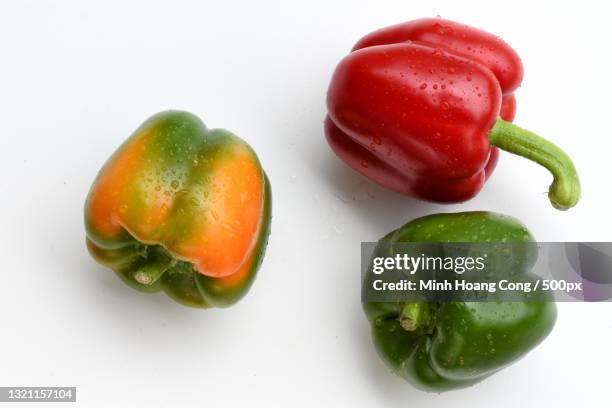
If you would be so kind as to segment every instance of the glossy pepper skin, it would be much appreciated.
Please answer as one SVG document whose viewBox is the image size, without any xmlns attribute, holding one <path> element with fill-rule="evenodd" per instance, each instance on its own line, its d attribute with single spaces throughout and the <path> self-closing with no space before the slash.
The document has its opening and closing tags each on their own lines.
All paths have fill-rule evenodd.
<svg viewBox="0 0 612 408">
<path fill-rule="evenodd" d="M 420 389 L 439 392 L 466 387 L 474 384 L 519 359 L 538 344 L 552 331 L 556 318 L 556 307 L 553 301 L 528 301 L 526 293 L 525 301 L 507 302 L 447 302 L 435 303 L 417 302 L 395 303 L 373 302 L 363 304 L 365 313 L 372 325 L 373 340 L 380 356 L 395 373 Z M 533 238 L 527 228 L 514 218 L 490 212 L 467 212 L 450 214 L 437 214 L 415 219 L 381 239 L 373 256 L 380 256 L 381 247 L 389 248 L 389 243 L 402 242 L 477 242 L 493 242 L 526 243 L 533 242 Z M 506 278 L 513 274 L 530 277 L 529 270 L 537 257 L 537 249 L 534 254 L 529 245 L 509 246 L 513 252 L 511 257 L 500 252 L 496 269 L 496 273 Z M 514 270 L 521 267 L 528 270 Z M 508 265 L 508 259 L 514 260 Z"/>
<path fill-rule="evenodd" d="M 376 31 L 362 38 L 336 68 L 327 93 L 328 115 L 325 122 L 326 137 L 334 152 L 351 167 L 384 187 L 428 201 L 450 203 L 468 200 L 479 192 L 496 165 L 498 154 L 496 146 L 531 159 L 548 168 L 555 178 L 548 194 L 553 205 L 560 209 L 568 209 L 577 203 L 580 193 L 580 187 L 576 171 L 570 159 L 562 150 L 536 135 L 509 123 L 514 117 L 516 104 L 513 93 L 520 84 L 523 76 L 522 63 L 515 51 L 500 39 L 481 30 L 443 19 L 433 18 L 412 21 Z"/>
<path fill-rule="evenodd" d="M 249 289 L 263 258 L 270 229 L 271 213 L 271 195 L 270 184 L 255 153 L 245 141 L 223 129 L 208 129 L 195 115 L 180 111 L 167 111 L 155 115 L 143 123 L 110 158 L 99 173 L 90 190 L 85 206 L 86 243 L 90 253 L 100 263 L 112 269 L 129 285 L 143 292 L 163 291 L 179 303 L 200 308 L 229 306 L 239 300 Z"/>
</svg>

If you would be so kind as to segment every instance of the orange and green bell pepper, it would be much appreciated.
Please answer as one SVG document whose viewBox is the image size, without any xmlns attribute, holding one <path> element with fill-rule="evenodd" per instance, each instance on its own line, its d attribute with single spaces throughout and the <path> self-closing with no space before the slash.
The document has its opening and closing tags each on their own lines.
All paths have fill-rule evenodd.
<svg viewBox="0 0 612 408">
<path fill-rule="evenodd" d="M 228 306 L 239 300 L 249 289 L 263 258 L 270 229 L 271 213 L 271 186 L 254 151 L 245 141 L 225 130 L 208 128 L 194 114 L 178 111 L 167 111 L 155 115 L 143 123 L 110 158 L 99 173 L 91 188 L 85 206 L 86 243 L 91 255 L 102 264 L 112 269 L 129 285 L 144 292 L 163 291 L 181 304 L 196 307 Z"/>
<path fill-rule="evenodd" d="M 541 294 L 536 300 L 526 293 L 514 301 L 482 302 L 451 301 L 447 302 L 402 301 L 388 302 L 363 302 L 364 311 L 372 326 L 373 341 L 381 357 L 396 374 L 421 389 L 438 392 L 470 386 L 518 360 L 543 340 L 551 331 L 556 321 L 556 306 L 549 295 Z M 533 278 L 529 270 L 537 258 L 537 247 L 531 234 L 524 225 L 512 217 L 489 212 L 467 212 L 451 214 L 435 214 L 416 219 L 390 233 L 379 241 L 373 257 L 401 242 L 428 243 L 498 243 L 515 243 L 489 254 L 488 262 L 491 279 L 516 277 Z"/>
</svg>

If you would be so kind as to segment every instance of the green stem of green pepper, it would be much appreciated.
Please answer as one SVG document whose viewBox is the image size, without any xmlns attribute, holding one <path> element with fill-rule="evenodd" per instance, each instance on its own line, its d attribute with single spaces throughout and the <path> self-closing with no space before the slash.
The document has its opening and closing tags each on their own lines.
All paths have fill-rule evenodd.
<svg viewBox="0 0 612 408">
<path fill-rule="evenodd" d="M 488 136 L 489 143 L 504 150 L 527 158 L 547 168 L 552 174 L 554 178 L 549 188 L 548 196 L 554 207 L 561 210 L 566 210 L 576 205 L 580 197 L 580 184 L 576 169 L 572 161 L 564 151 L 549 141 L 532 132 L 498 118 Z"/>
<path fill-rule="evenodd" d="M 433 327 L 433 312 L 431 304 L 424 302 L 409 302 L 404 305 L 399 318 L 401 327 L 407 331 L 413 332 L 417 331 L 430 332 Z"/>
</svg>

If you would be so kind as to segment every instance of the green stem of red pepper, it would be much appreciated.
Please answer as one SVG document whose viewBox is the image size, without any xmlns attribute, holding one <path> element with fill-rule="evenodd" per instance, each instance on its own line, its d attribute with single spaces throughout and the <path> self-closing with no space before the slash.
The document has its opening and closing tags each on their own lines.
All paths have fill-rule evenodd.
<svg viewBox="0 0 612 408">
<path fill-rule="evenodd" d="M 576 205 L 580 197 L 580 182 L 573 162 L 565 152 L 552 143 L 532 132 L 521 128 L 516 125 L 498 118 L 488 137 L 489 143 L 504 150 L 527 158 L 547 168 L 552 174 L 554 178 L 553 183 L 550 185 L 548 195 L 551 202 L 554 207 L 561 210 L 566 210 Z"/>
</svg>

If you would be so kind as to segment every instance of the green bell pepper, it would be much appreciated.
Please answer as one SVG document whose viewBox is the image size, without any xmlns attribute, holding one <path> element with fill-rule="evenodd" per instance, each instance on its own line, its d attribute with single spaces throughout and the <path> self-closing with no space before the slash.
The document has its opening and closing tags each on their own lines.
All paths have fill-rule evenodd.
<svg viewBox="0 0 612 408">
<path fill-rule="evenodd" d="M 556 318 L 556 304 L 551 301 L 532 301 L 526 293 L 524 298 L 519 301 L 487 302 L 465 302 L 461 301 L 433 302 L 414 301 L 408 302 L 363 302 L 364 311 L 372 326 L 373 341 L 380 356 L 395 373 L 417 387 L 429 391 L 440 392 L 472 385 L 516 361 L 537 345 L 552 331 Z M 436 214 L 416 219 L 390 233 L 380 240 L 373 257 L 378 256 L 394 243 L 407 242 L 456 242 L 529 243 L 535 241 L 527 228 L 514 218 L 489 212 L 466 212 L 453 214 Z M 538 253 L 531 253 L 528 245 L 508 245 L 514 252 L 509 256 L 496 252 L 491 260 L 498 266 L 493 268 L 498 277 L 506 277 L 518 272 L 533 279 L 528 270 L 516 271 L 517 268 L 530 268 Z"/>
</svg>

